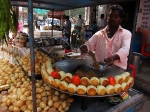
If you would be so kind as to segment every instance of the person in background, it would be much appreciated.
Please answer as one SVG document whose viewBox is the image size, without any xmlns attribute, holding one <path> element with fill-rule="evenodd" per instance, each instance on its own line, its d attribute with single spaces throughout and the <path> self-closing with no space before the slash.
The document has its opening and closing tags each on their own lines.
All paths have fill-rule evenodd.
<svg viewBox="0 0 150 112">
<path fill-rule="evenodd" d="M 98 24 L 99 30 L 103 29 L 106 25 L 105 19 L 104 18 L 104 14 L 101 14 L 100 17 L 100 21 L 99 19 Z"/>
<path fill-rule="evenodd" d="M 65 16 L 65 20 L 64 29 L 65 37 L 67 37 L 69 45 L 70 45 L 70 41 L 71 29 L 71 21 L 69 20 L 69 16 Z"/>
<path fill-rule="evenodd" d="M 96 33 L 98 30 L 97 22 L 95 21 L 93 22 L 92 31 L 92 35 Z"/>
<path fill-rule="evenodd" d="M 23 23 L 24 22 L 20 21 L 18 23 L 18 29 L 17 27 L 18 31 L 23 31 Z"/>
<path fill-rule="evenodd" d="M 39 19 L 38 21 L 37 19 L 37 27 L 39 31 L 40 29 L 40 24 L 41 24 Z"/>
<path fill-rule="evenodd" d="M 81 16 L 80 14 L 79 17 L 77 21 L 76 26 L 79 30 L 80 31 L 81 31 L 83 23 L 84 23 L 84 21 Z"/>
<path fill-rule="evenodd" d="M 122 28 L 120 24 L 124 15 L 124 13 L 123 8 L 119 5 L 112 5 L 110 8 L 110 9 L 107 20 L 107 26 L 103 29 L 95 33 L 84 45 L 80 46 L 81 54 L 85 54 L 89 51 L 95 51 L 95 55 L 97 62 L 101 62 L 106 64 L 108 66 L 115 65 L 125 70 L 127 69 L 127 62 L 129 53 L 131 37 L 131 33 L 129 30 Z"/>
</svg>

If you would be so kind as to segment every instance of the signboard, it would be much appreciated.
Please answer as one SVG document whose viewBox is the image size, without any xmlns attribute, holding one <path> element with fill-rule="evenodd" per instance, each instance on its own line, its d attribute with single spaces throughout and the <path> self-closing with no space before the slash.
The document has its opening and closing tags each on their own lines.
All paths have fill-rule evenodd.
<svg viewBox="0 0 150 112">
<path fill-rule="evenodd" d="M 150 1 L 146 0 L 142 0 L 145 2 L 143 2 L 143 6 L 144 7 L 140 8 L 139 13 L 142 13 L 142 21 L 140 26 L 141 28 L 148 29 L 150 26 L 149 27 L 150 21 Z"/>
<path fill-rule="evenodd" d="M 39 21 L 40 20 L 43 20 L 43 16 L 38 16 Z"/>
<path fill-rule="evenodd" d="M 54 11 L 54 15 L 64 15 L 64 12 L 62 11 Z M 52 15 L 52 11 L 51 11 L 47 13 L 49 14 L 47 15 Z"/>
<path fill-rule="evenodd" d="M 136 25 L 137 32 L 139 28 L 141 33 L 142 32 L 143 43 L 146 43 L 144 44 L 149 43 L 150 43 L 150 0 L 141 0 L 140 3 L 139 12 L 138 12 L 137 27 Z"/>
<path fill-rule="evenodd" d="M 64 12 L 62 11 L 54 11 L 54 13 L 53 17 L 52 16 L 52 11 L 48 12 L 48 17 L 50 18 L 54 18 L 60 19 L 64 17 Z"/>
</svg>

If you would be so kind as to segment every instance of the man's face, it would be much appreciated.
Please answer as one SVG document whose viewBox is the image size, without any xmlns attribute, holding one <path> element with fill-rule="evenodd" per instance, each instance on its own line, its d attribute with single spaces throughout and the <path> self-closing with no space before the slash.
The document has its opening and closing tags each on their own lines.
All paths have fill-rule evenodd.
<svg viewBox="0 0 150 112">
<path fill-rule="evenodd" d="M 111 10 L 109 13 L 107 20 L 108 25 L 111 27 L 118 27 L 120 24 L 122 20 L 122 19 L 119 14 L 119 11 L 117 10 Z"/>
</svg>

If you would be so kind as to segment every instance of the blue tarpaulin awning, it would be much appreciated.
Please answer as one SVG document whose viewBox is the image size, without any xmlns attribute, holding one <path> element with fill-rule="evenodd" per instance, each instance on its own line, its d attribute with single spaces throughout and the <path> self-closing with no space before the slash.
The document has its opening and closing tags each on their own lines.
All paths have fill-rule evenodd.
<svg viewBox="0 0 150 112">
<path fill-rule="evenodd" d="M 122 2 L 137 1 L 135 0 L 33 0 L 33 7 L 36 8 L 46 9 L 50 10 L 61 11 L 72 9 L 84 7 L 93 6 L 105 4 L 117 3 Z M 28 5 L 28 0 L 10 0 L 12 5 L 14 6 L 18 6 L 27 7 Z"/>
<path fill-rule="evenodd" d="M 34 13 L 38 14 L 43 15 L 47 14 L 50 10 L 41 9 L 37 8 L 34 8 Z"/>
</svg>

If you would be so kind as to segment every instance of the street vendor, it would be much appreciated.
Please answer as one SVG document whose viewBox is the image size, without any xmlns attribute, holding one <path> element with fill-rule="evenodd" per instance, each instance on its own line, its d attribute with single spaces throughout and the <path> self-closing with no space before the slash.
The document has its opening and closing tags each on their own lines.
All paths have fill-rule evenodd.
<svg viewBox="0 0 150 112">
<path fill-rule="evenodd" d="M 80 46 L 81 54 L 83 55 L 87 53 L 87 51 L 95 51 L 95 56 L 97 61 L 100 62 L 104 63 L 109 66 L 114 65 L 118 66 L 123 69 L 126 70 L 127 68 L 127 62 L 129 53 L 131 37 L 131 32 L 126 29 L 122 28 L 120 24 L 124 15 L 124 13 L 123 8 L 119 5 L 115 5 L 117 4 L 110 6 L 110 10 L 107 19 L 107 26 L 103 29 L 95 33 L 84 45 Z"/>
</svg>

